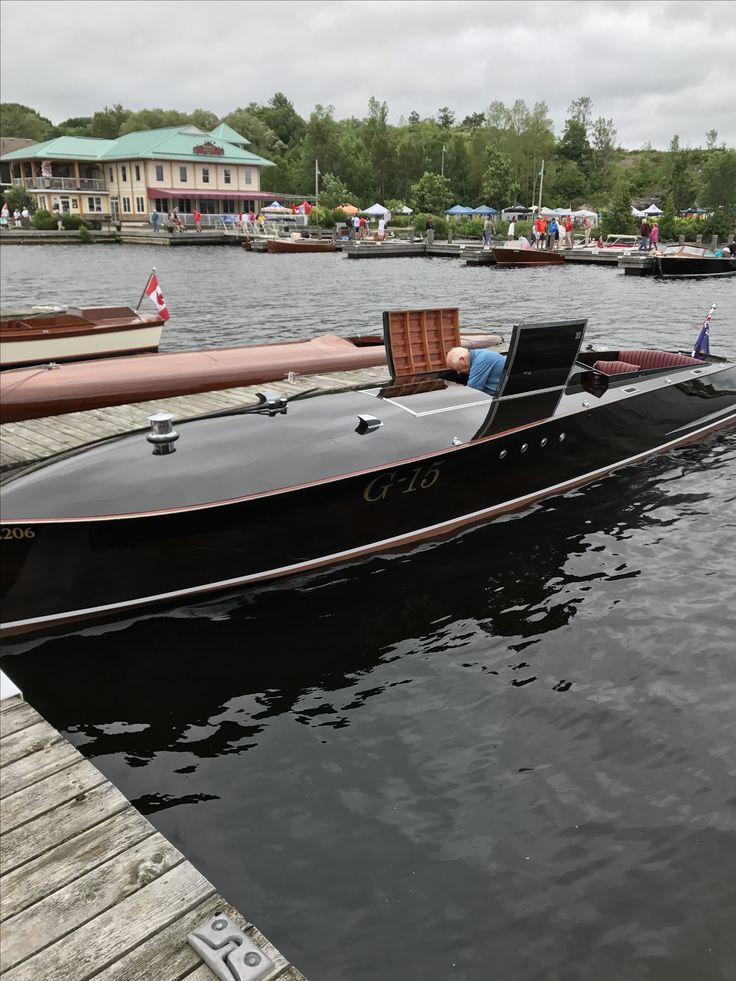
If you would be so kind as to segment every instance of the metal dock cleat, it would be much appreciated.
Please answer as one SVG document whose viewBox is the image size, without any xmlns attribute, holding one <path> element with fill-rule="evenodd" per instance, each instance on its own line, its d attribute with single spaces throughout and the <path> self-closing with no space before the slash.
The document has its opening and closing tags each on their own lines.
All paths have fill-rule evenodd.
<svg viewBox="0 0 736 981">
<path fill-rule="evenodd" d="M 194 950 L 221 981 L 259 981 L 272 971 L 275 963 L 251 939 L 224 914 L 216 914 L 213 918 L 187 936 L 187 940 Z"/>
</svg>

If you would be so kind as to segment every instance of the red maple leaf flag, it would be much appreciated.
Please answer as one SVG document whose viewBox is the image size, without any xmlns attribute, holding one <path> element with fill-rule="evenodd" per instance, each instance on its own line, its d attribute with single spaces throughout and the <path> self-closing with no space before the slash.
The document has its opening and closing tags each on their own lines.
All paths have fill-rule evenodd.
<svg viewBox="0 0 736 981">
<path fill-rule="evenodd" d="M 155 273 L 153 273 L 150 278 L 145 290 L 146 294 L 156 306 L 158 313 L 162 320 L 166 321 L 171 317 L 168 310 Z"/>
</svg>

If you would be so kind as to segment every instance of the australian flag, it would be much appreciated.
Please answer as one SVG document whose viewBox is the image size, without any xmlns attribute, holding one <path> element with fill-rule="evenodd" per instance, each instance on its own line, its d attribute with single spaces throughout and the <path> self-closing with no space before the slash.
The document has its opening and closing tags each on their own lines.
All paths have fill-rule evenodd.
<svg viewBox="0 0 736 981">
<path fill-rule="evenodd" d="M 692 353 L 693 357 L 703 358 L 709 356 L 710 352 L 709 347 L 709 341 L 710 337 L 709 332 L 712 319 L 716 304 L 713 304 L 701 327 L 700 331 L 695 343 Z"/>
</svg>

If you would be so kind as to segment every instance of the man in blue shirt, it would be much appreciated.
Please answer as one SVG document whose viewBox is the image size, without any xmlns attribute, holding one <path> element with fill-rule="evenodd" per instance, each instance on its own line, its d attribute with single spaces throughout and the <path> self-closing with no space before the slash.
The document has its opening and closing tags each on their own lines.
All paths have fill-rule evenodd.
<svg viewBox="0 0 736 981">
<path fill-rule="evenodd" d="M 482 349 L 470 350 L 461 347 L 452 349 L 447 353 L 446 360 L 447 367 L 459 374 L 468 376 L 467 385 L 491 395 L 495 394 L 505 366 L 505 357 L 497 352 L 489 349 Z"/>
</svg>

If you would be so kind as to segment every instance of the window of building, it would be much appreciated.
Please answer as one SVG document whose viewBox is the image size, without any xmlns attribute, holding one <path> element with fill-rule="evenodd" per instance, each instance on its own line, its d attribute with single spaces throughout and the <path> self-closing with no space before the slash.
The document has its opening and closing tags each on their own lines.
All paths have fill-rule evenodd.
<svg viewBox="0 0 736 981">
<path fill-rule="evenodd" d="M 163 182 L 164 178 L 164 170 L 163 165 L 155 165 L 155 179 L 159 182 Z"/>
<path fill-rule="evenodd" d="M 125 165 L 121 165 L 121 178 L 122 182 L 127 182 L 127 169 Z"/>
<path fill-rule="evenodd" d="M 131 201 L 130 197 L 122 197 L 122 209 L 124 213 L 131 213 Z"/>
<path fill-rule="evenodd" d="M 179 176 L 180 182 L 187 182 L 188 177 L 187 176 L 187 167 L 183 166 L 179 166 Z"/>
<path fill-rule="evenodd" d="M 46 197 L 45 195 L 38 195 L 38 207 L 41 209 L 46 210 L 47 206 Z"/>
<path fill-rule="evenodd" d="M 143 196 L 136 196 L 136 213 L 145 213 L 145 201 Z"/>
<path fill-rule="evenodd" d="M 60 200 L 61 211 L 64 213 L 70 213 L 70 201 L 69 197 L 61 197 Z"/>
<path fill-rule="evenodd" d="M 114 182 L 114 172 L 112 167 L 108 167 L 108 178 L 110 182 Z"/>
<path fill-rule="evenodd" d="M 203 166 L 202 171 L 202 183 L 210 183 L 210 177 L 209 168 Z"/>
<path fill-rule="evenodd" d="M 140 167 L 139 165 L 135 165 L 135 179 L 136 181 L 140 181 L 141 177 L 140 171 Z"/>
<path fill-rule="evenodd" d="M 223 175 L 224 173 L 224 184 L 231 184 L 231 168 L 224 168 Z"/>
<path fill-rule="evenodd" d="M 88 207 L 87 208 L 88 212 L 102 212 L 102 202 L 100 197 L 88 197 L 87 202 Z"/>
<path fill-rule="evenodd" d="M 245 168 L 245 184 L 248 185 L 252 184 L 252 168 Z"/>
</svg>

